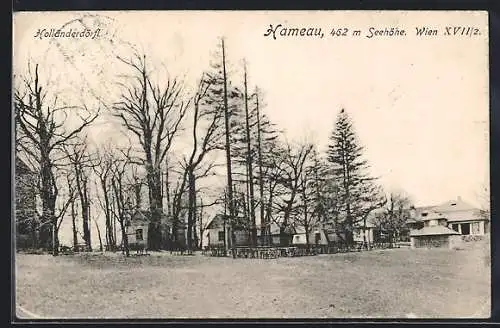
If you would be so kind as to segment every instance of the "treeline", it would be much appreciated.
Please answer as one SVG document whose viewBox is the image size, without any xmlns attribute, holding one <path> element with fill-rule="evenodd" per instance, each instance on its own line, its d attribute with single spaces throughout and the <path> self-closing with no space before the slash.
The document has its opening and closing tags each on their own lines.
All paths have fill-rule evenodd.
<svg viewBox="0 0 500 328">
<path fill-rule="evenodd" d="M 257 245 L 258 228 L 265 243 L 270 243 L 271 224 L 279 225 L 282 243 L 286 243 L 286 232 L 299 226 L 308 231 L 319 225 L 331 226 L 348 243 L 352 242 L 354 229 L 364 223 L 372 211 L 383 209 L 377 217 L 378 224 L 393 231 L 400 229 L 408 214 L 409 200 L 398 193 L 387 197 L 375 178 L 369 175 L 369 168 L 347 112 L 342 109 L 338 114 L 327 152 L 321 153 L 315 144 L 308 141 L 290 142 L 265 113 L 265 97 L 260 87 L 252 81 L 246 63 L 235 70 L 227 59 L 225 43 L 222 38 L 208 68 L 201 73 L 192 92 L 181 78 L 169 76 L 164 82 L 153 77 L 155 69 L 145 54 L 138 53 L 116 58 L 127 70 L 119 75 L 118 92 L 104 109 L 88 108 L 84 105 L 59 105 L 46 80 L 42 80 L 39 66 L 29 64 L 28 74 L 16 80 L 14 101 L 16 130 L 16 155 L 28 163 L 35 175 L 35 187 L 40 201 L 41 213 L 23 219 L 37 237 L 34 246 L 51 248 L 55 256 L 59 250 L 59 229 L 65 217 L 71 218 L 74 248 L 79 247 L 80 238 L 88 249 L 92 249 L 91 226 L 96 226 L 101 251 L 105 246 L 114 251 L 121 244 L 128 255 L 127 221 L 135 210 L 144 210 L 149 220 L 148 248 L 152 250 L 179 248 L 195 249 L 203 244 L 203 233 L 209 218 L 205 217 L 206 208 L 215 206 L 227 216 L 233 240 L 236 229 L 247 229 L 251 245 Z M 111 144 L 89 145 L 87 135 L 98 117 L 109 114 L 119 121 L 132 143 L 127 147 L 117 147 Z M 217 197 L 210 197 L 206 185 L 212 177 L 226 178 Z M 189 140 L 188 146 L 181 152 L 173 146 L 183 138 Z M 100 228 L 96 213 L 103 213 L 105 229 Z"/>
</svg>

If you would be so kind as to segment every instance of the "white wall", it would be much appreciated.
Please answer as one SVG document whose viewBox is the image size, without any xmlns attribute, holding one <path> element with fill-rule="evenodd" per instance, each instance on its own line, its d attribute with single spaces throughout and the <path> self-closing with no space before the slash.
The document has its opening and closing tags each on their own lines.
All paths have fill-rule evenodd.
<svg viewBox="0 0 500 328">
<path fill-rule="evenodd" d="M 369 228 L 366 230 L 356 230 L 354 233 L 354 241 L 359 242 L 363 242 L 366 238 L 366 242 L 373 243 L 374 239 L 373 234 L 373 228 Z"/>
<path fill-rule="evenodd" d="M 144 224 L 140 225 L 132 225 L 128 227 L 127 228 L 128 240 L 129 244 L 136 243 L 143 244 L 147 244 L 148 232 L 148 226 L 147 224 Z M 143 232 L 143 240 L 141 241 L 136 240 L 136 230 L 137 230 L 142 228 Z"/>
</svg>

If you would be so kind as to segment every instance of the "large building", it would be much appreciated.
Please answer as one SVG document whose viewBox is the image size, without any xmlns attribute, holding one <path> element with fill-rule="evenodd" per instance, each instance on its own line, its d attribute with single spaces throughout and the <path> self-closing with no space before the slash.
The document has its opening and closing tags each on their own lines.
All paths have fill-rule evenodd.
<svg viewBox="0 0 500 328">
<path fill-rule="evenodd" d="M 439 205 L 422 207 L 412 209 L 412 214 L 410 219 L 408 225 L 412 230 L 410 234 L 413 247 L 450 247 L 450 236 L 457 235 L 470 236 L 468 235 L 481 236 L 489 233 L 489 218 L 482 215 L 481 210 L 469 204 L 458 197 L 457 199 L 448 201 Z"/>
<path fill-rule="evenodd" d="M 451 200 L 441 204 L 434 206 L 419 207 L 412 210 L 411 220 L 408 222 L 412 229 L 419 229 L 425 226 L 430 226 L 439 225 L 447 227 L 457 232 L 462 235 L 483 235 L 489 233 L 489 218 L 483 216 L 481 210 L 464 201 L 459 197 L 455 200 Z"/>
</svg>

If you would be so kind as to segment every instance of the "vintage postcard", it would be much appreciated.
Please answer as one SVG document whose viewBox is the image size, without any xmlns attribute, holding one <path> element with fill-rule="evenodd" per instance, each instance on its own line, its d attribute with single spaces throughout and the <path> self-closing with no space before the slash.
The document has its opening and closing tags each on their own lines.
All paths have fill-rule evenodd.
<svg viewBox="0 0 500 328">
<path fill-rule="evenodd" d="M 112 12 L 16 12 L 13 19 L 13 173 L 15 177 L 12 228 L 15 239 L 14 278 L 15 316 L 20 319 L 332 318 L 489 318 L 491 309 L 490 272 L 488 13 L 477 11 L 121 11 Z"/>
</svg>

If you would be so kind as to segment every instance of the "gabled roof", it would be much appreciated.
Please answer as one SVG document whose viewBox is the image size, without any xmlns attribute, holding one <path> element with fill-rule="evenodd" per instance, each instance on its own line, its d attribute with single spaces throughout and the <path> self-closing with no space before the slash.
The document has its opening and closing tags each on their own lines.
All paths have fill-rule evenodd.
<svg viewBox="0 0 500 328">
<path fill-rule="evenodd" d="M 472 211 L 476 210 L 476 208 L 468 203 L 464 201 L 459 197 L 458 199 L 445 202 L 434 207 L 433 210 L 438 212 L 443 213 L 458 211 Z"/>
<path fill-rule="evenodd" d="M 480 220 L 480 210 L 459 198 L 447 201 L 438 205 L 420 207 L 414 208 L 414 212 L 412 216 L 408 221 L 408 223 L 417 222 L 435 219 L 439 219 L 443 218 L 450 222 L 472 220 Z M 423 216 L 424 212 L 428 215 Z"/>
<path fill-rule="evenodd" d="M 149 217 L 150 217 L 149 211 L 141 209 L 136 209 L 131 216 L 131 221 L 149 221 Z"/>
<path fill-rule="evenodd" d="M 224 220 L 226 220 L 226 226 L 228 227 L 230 226 L 229 217 L 229 216 L 221 214 L 216 214 L 208 224 L 207 223 L 206 229 L 213 229 L 222 228 L 224 224 Z"/>
<path fill-rule="evenodd" d="M 410 236 L 421 236 L 442 235 L 459 235 L 459 233 L 453 230 L 443 226 L 439 225 L 435 226 L 425 227 L 424 228 L 416 230 L 414 230 L 410 232 Z"/>
</svg>

